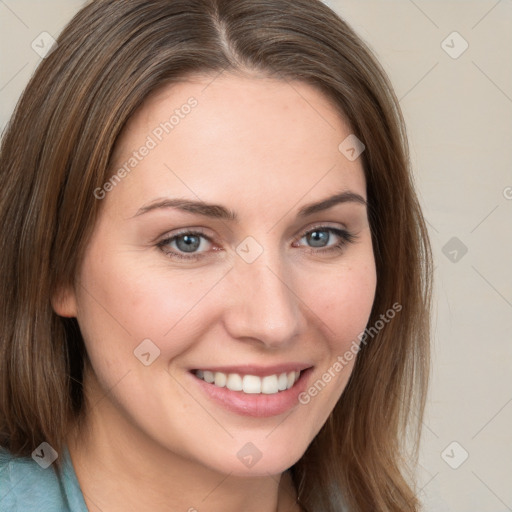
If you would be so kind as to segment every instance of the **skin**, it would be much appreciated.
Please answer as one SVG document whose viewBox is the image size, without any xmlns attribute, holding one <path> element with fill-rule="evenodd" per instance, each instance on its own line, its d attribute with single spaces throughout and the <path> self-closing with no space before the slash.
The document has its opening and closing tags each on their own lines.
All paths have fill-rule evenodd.
<svg viewBox="0 0 512 512">
<path fill-rule="evenodd" d="M 164 88 L 150 96 L 131 119 L 115 149 L 113 173 L 131 156 L 162 121 L 194 95 L 199 104 L 102 200 L 101 212 L 73 290 L 60 290 L 51 302 L 58 315 L 77 317 L 93 368 L 87 368 L 83 384 L 88 403 L 83 430 L 71 429 L 68 447 L 89 510 L 142 511 L 275 512 L 299 510 L 288 469 L 298 461 L 327 419 L 348 381 L 355 359 L 347 365 L 306 406 L 298 403 L 288 412 L 267 418 L 246 417 L 226 410 L 197 389 L 190 389 L 190 368 L 248 363 L 265 366 L 292 361 L 307 362 L 314 367 L 309 383 L 314 383 L 348 349 L 367 324 L 375 294 L 376 271 L 366 207 L 355 202 L 342 203 L 301 220 L 295 216 L 302 206 L 347 189 L 366 198 L 366 186 L 361 160 L 349 161 L 337 147 L 352 132 L 325 96 L 306 83 L 280 81 L 257 76 L 236 76 L 225 73 L 215 78 L 197 76 Z M 221 204 L 239 214 L 239 224 L 165 207 L 136 216 L 140 207 L 162 197 L 179 197 Z M 172 258 L 156 245 L 183 228 L 202 229 L 212 242 L 201 238 L 200 259 L 189 261 Z M 323 251 L 304 232 L 323 225 L 347 230 L 358 238 L 339 250 Z M 133 350 L 147 337 L 160 349 L 160 356 L 147 367 L 134 356 Z M 248 235 L 254 238 L 264 251 L 249 264 L 235 250 Z M 237 452 L 249 441 L 263 454 L 260 460 L 249 469 L 237 458 Z M 321 229 L 328 249 L 341 239 L 336 234 Z M 167 252 L 179 252 L 184 244 L 168 243 Z"/>
</svg>

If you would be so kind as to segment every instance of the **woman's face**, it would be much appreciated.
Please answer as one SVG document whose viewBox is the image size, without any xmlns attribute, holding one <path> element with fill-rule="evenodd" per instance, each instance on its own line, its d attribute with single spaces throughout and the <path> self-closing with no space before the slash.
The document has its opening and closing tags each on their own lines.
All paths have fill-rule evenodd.
<svg viewBox="0 0 512 512">
<path fill-rule="evenodd" d="M 356 361 L 342 356 L 353 349 L 370 316 L 376 285 L 376 273 L 366 206 L 366 188 L 361 159 L 338 147 L 352 133 L 323 95 L 305 83 L 226 75 L 198 78 L 169 86 L 150 97 L 130 121 L 115 150 L 111 181 L 95 193 L 103 207 L 78 276 L 77 287 L 55 310 L 78 318 L 93 370 L 85 379 L 85 389 L 101 403 L 101 418 L 113 439 L 149 446 L 221 472 L 244 476 L 278 474 L 294 464 L 302 455 L 328 417 L 344 389 Z M 345 192 L 346 201 L 324 201 Z"/>
</svg>

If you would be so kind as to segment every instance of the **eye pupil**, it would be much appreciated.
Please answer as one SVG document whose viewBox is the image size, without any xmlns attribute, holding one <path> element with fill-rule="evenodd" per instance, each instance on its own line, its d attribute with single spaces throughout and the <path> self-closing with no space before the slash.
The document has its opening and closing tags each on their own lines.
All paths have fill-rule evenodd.
<svg viewBox="0 0 512 512">
<path fill-rule="evenodd" d="M 329 233 L 325 231 L 315 230 L 310 233 L 310 240 L 314 242 L 313 246 L 315 247 L 319 247 L 323 246 L 322 242 L 327 242 L 329 238 Z M 319 244 L 316 242 L 320 242 Z"/>
<path fill-rule="evenodd" d="M 176 239 L 176 244 L 179 249 L 185 252 L 193 252 L 199 247 L 200 243 L 200 238 L 196 235 L 182 235 Z M 180 244 L 180 241 L 184 241 L 185 245 Z"/>
</svg>

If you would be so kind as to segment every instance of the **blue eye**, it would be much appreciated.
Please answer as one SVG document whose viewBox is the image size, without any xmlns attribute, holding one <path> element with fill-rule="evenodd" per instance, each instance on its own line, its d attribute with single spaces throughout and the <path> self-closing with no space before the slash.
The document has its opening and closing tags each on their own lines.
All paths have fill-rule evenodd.
<svg viewBox="0 0 512 512">
<path fill-rule="evenodd" d="M 196 251 L 200 247 L 201 243 L 201 235 L 191 233 L 189 234 L 181 235 L 175 238 L 176 244 L 180 251 L 183 251 L 187 253 Z"/>
<path fill-rule="evenodd" d="M 319 226 L 307 231 L 301 238 L 306 238 L 313 243 L 312 247 L 326 250 L 337 249 L 342 249 L 345 245 L 354 241 L 356 236 L 345 230 L 326 226 Z M 340 240 L 333 245 L 329 246 L 323 245 L 330 241 L 332 234 L 336 235 Z"/>
<path fill-rule="evenodd" d="M 201 231 L 193 230 L 191 231 L 184 231 L 170 237 L 166 238 L 157 244 L 158 248 L 168 256 L 174 258 L 185 260 L 196 260 L 206 256 L 205 251 L 199 251 L 197 249 L 204 248 L 203 240 L 207 240 L 207 245 L 213 241 Z M 319 226 L 311 229 L 302 234 L 299 240 L 306 239 L 312 244 L 307 252 L 314 253 L 322 253 L 343 250 L 348 243 L 352 243 L 358 237 L 345 230 L 326 226 Z M 333 244 L 328 245 L 333 235 L 340 239 Z"/>
<path fill-rule="evenodd" d="M 210 238 L 200 231 L 185 231 L 163 240 L 156 245 L 169 257 L 181 259 L 197 259 L 203 256 L 203 253 L 195 253 L 196 250 L 201 247 L 201 239 L 206 240 L 211 243 Z M 175 244 L 177 249 L 169 250 L 169 245 Z"/>
</svg>

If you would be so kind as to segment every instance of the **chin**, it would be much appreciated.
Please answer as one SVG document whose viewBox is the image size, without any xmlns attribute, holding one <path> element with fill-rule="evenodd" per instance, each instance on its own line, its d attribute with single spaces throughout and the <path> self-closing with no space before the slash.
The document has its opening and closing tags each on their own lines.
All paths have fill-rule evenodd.
<svg viewBox="0 0 512 512">
<path fill-rule="evenodd" d="M 267 477 L 270 475 L 279 475 L 295 464 L 302 456 L 308 447 L 306 446 L 299 448 L 295 442 L 293 446 L 280 443 L 277 445 L 268 442 L 259 444 L 249 441 L 242 443 L 237 443 L 236 451 L 228 450 L 229 456 L 226 456 L 226 451 L 218 454 L 218 458 L 209 461 L 210 466 L 217 471 L 239 477 Z"/>
</svg>

